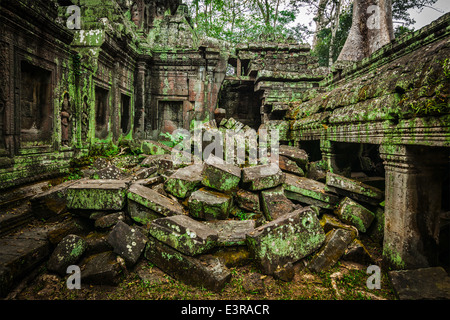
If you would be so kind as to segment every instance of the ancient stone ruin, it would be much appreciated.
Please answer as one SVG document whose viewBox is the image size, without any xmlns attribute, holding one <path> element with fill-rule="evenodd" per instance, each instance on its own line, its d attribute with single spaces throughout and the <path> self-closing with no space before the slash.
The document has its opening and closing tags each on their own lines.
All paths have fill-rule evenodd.
<svg viewBox="0 0 450 320">
<path fill-rule="evenodd" d="M 190 285 L 220 292 L 232 278 L 229 268 L 234 262 L 216 254 L 217 250 L 245 252 L 238 263 L 252 263 L 261 273 L 283 281 L 292 281 L 298 262 L 312 272 L 326 271 L 342 259 L 391 269 L 390 278 L 400 298 L 449 298 L 450 165 L 450 74 L 449 13 L 420 30 L 395 39 L 358 62 L 339 62 L 330 68 L 319 67 L 317 58 L 311 55 L 309 45 L 288 42 L 284 43 L 260 42 L 234 46 L 212 39 L 200 39 L 191 25 L 186 5 L 179 1 L 57 1 L 3 1 L 0 8 L 0 254 L 0 296 L 4 297 L 37 267 L 45 263 L 48 272 L 67 278 L 69 266 L 80 266 L 82 284 L 118 284 L 123 270 L 131 270 L 141 261 L 148 261 L 170 276 Z M 234 156 L 223 160 L 218 156 L 230 146 L 230 139 L 214 145 L 212 156 L 202 158 L 210 146 L 205 131 L 216 137 L 241 135 L 256 142 L 244 146 L 245 156 L 239 164 Z M 182 163 L 175 158 L 181 130 L 195 136 L 194 129 L 200 130 L 202 143 L 189 143 Z M 81 8 L 80 28 L 67 28 L 71 3 Z M 421 295 L 408 287 L 417 277 L 433 279 Z M 364 244 L 364 238 L 380 245 L 383 261 L 375 260 Z M 279 141 L 275 144 L 265 134 L 275 131 Z M 254 164 L 248 157 L 256 147 Z"/>
</svg>

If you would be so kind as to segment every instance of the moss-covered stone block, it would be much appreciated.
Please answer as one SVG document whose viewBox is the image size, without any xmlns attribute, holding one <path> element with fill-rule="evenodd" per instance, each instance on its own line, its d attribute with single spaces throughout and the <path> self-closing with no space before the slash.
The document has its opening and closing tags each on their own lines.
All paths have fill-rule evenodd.
<svg viewBox="0 0 450 320">
<path fill-rule="evenodd" d="M 179 198 L 185 198 L 192 191 L 197 187 L 201 185 L 202 179 L 203 164 L 195 164 L 193 165 L 178 169 L 175 173 L 170 176 L 164 184 L 164 189 L 169 193 Z"/>
<path fill-rule="evenodd" d="M 244 210 L 246 210 L 250 212 L 260 213 L 261 212 L 260 203 L 260 198 L 258 193 L 253 192 L 242 189 L 241 189 L 237 191 L 235 198 L 236 203 L 238 207 Z"/>
<path fill-rule="evenodd" d="M 384 192 L 379 189 L 356 180 L 345 177 L 334 173 L 328 172 L 326 180 L 326 185 L 332 190 L 341 195 L 351 197 L 357 200 L 369 203 L 375 205 L 382 201 L 384 196 Z"/>
<path fill-rule="evenodd" d="M 271 164 L 248 167 L 243 169 L 243 174 L 242 181 L 244 188 L 252 191 L 256 191 L 273 188 L 278 186 L 285 182 L 285 174 L 276 163 L 271 163 Z"/>
<path fill-rule="evenodd" d="M 328 187 L 323 183 L 310 179 L 290 174 L 286 174 L 286 180 L 283 185 L 285 192 L 286 196 L 290 199 L 302 202 L 307 204 L 314 205 L 327 209 L 334 209 L 339 201 L 339 197 L 336 195 L 328 192 Z"/>
<path fill-rule="evenodd" d="M 94 210 L 112 210 L 119 211 L 123 209 L 126 203 L 126 193 L 128 186 L 127 181 L 121 180 L 82 180 L 77 183 L 67 188 L 67 209 Z"/>
<path fill-rule="evenodd" d="M 187 216 L 180 215 L 171 217 L 157 219 L 152 222 L 149 228 L 149 234 L 153 237 L 186 255 L 193 256 L 204 253 L 210 250 L 215 246 L 218 239 L 218 233 L 206 225 Z"/>
<path fill-rule="evenodd" d="M 262 209 L 267 220 L 270 221 L 274 220 L 288 213 L 292 212 L 295 208 L 294 204 L 285 196 L 283 186 L 278 187 L 261 191 L 261 197 Z"/>
<path fill-rule="evenodd" d="M 129 205 L 129 213 L 132 219 L 141 224 L 146 224 L 152 221 L 156 218 L 159 218 L 164 216 L 183 215 L 183 207 L 177 202 L 159 193 L 155 190 L 139 184 L 133 184 L 129 189 L 127 194 Z"/>
<path fill-rule="evenodd" d="M 255 230 L 247 234 L 246 242 L 251 253 L 255 260 L 260 266 L 263 272 L 267 274 L 273 274 L 278 266 L 283 266 L 289 262 L 293 263 L 311 254 L 320 248 L 325 239 L 325 234 L 314 211 L 309 208 L 305 208 L 292 212 L 255 229 Z"/>
<path fill-rule="evenodd" d="M 188 201 L 189 211 L 192 216 L 196 218 L 208 220 L 227 219 L 229 215 L 230 211 L 232 207 L 232 197 L 225 194 L 203 188 L 192 193 Z"/>
<path fill-rule="evenodd" d="M 237 188 L 240 182 L 241 178 L 241 169 L 234 165 L 225 163 L 220 159 L 211 155 L 206 162 L 205 160 L 204 167 L 202 173 L 202 185 L 221 191 L 230 191 Z"/>
<path fill-rule="evenodd" d="M 353 240 L 355 235 L 354 232 L 339 228 L 331 231 L 326 235 L 325 243 L 319 251 L 308 264 L 308 269 L 314 272 L 319 272 L 324 271 L 333 266 L 341 257 L 345 252 L 348 246 Z"/>
<path fill-rule="evenodd" d="M 375 217 L 374 213 L 355 201 L 347 197 L 346 196 L 339 204 L 336 210 L 336 214 L 340 219 L 346 223 L 350 224 L 357 228 L 361 232 L 366 232 L 371 224 Z"/>
</svg>

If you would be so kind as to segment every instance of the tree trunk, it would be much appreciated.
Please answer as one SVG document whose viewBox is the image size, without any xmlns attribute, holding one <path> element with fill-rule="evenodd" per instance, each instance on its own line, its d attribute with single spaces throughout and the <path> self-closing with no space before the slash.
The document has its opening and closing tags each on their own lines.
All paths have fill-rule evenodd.
<svg viewBox="0 0 450 320">
<path fill-rule="evenodd" d="M 318 10 L 315 18 L 316 28 L 314 35 L 312 47 L 316 48 L 318 40 L 318 35 L 321 30 L 326 27 L 327 22 L 325 18 L 325 10 L 329 0 L 320 0 L 318 6 Z"/>
<path fill-rule="evenodd" d="M 383 46 L 391 42 L 394 38 L 392 15 L 392 0 L 354 0 L 353 13 L 353 20 L 349 35 L 343 48 L 339 56 L 338 61 L 359 61 L 366 57 L 370 56 L 374 52 Z"/>
<path fill-rule="evenodd" d="M 333 57 L 335 53 L 335 44 L 336 34 L 339 27 L 340 16 L 341 12 L 341 2 L 342 1 L 339 0 L 335 1 L 335 7 L 334 18 L 331 29 L 331 36 L 329 52 L 329 66 L 331 66 L 334 62 Z"/>
</svg>

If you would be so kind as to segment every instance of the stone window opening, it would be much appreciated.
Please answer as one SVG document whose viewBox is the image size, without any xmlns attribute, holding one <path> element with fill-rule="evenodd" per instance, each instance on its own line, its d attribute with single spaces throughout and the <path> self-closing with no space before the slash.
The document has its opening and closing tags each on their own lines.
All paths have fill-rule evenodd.
<svg viewBox="0 0 450 320">
<path fill-rule="evenodd" d="M 21 61 L 21 66 L 20 108 L 20 135 L 21 147 L 28 147 L 44 145 L 50 145 L 52 140 L 52 132 L 54 116 L 53 113 L 53 107 L 51 97 L 51 82 L 52 72 L 33 65 L 25 61 Z"/>
</svg>

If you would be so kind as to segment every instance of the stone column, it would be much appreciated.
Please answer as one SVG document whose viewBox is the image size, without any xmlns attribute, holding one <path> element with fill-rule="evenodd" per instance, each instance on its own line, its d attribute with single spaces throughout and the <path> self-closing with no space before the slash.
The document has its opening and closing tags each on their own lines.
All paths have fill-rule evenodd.
<svg viewBox="0 0 450 320">
<path fill-rule="evenodd" d="M 443 176 L 443 166 L 448 163 L 448 153 L 438 148 L 397 145 L 380 145 L 380 154 L 384 162 L 386 175 L 385 222 L 383 252 L 384 260 L 387 264 L 397 269 L 407 269 L 425 267 L 436 265 L 438 256 L 439 218 L 441 207 Z"/>
<path fill-rule="evenodd" d="M 145 138 L 144 134 L 145 132 L 145 101 L 146 65 L 146 61 L 138 61 L 137 65 L 136 78 L 135 96 L 134 111 L 134 138 Z"/>
</svg>

